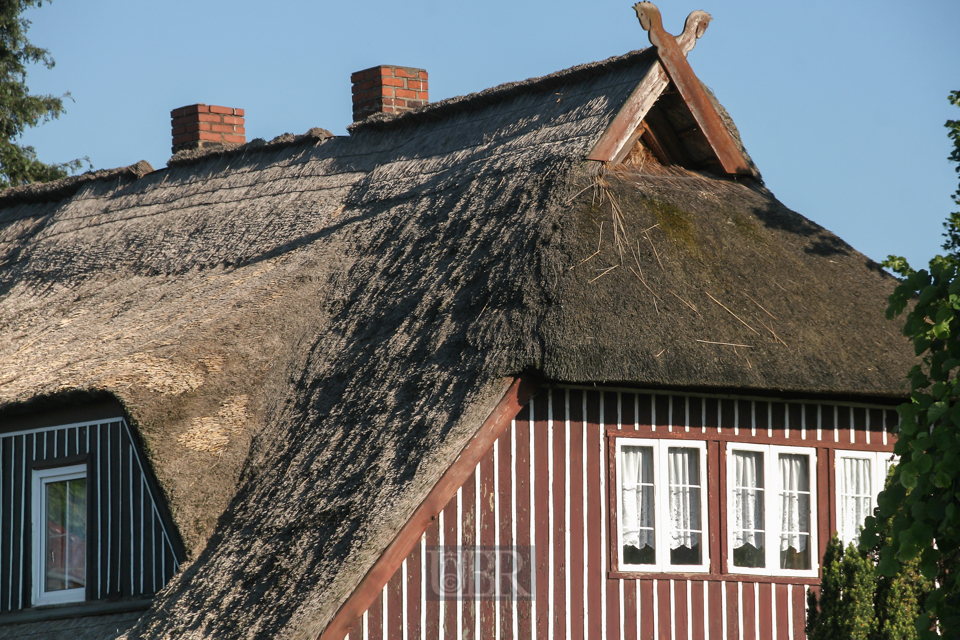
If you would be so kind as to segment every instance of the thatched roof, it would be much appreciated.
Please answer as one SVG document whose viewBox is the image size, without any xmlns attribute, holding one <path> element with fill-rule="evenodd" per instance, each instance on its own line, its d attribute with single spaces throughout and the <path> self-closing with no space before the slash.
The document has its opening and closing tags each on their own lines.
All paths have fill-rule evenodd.
<svg viewBox="0 0 960 640">
<path fill-rule="evenodd" d="M 310 637 L 322 628 L 499 399 L 512 375 L 533 371 L 546 380 L 845 397 L 899 398 L 911 352 L 882 311 L 894 280 L 834 235 L 783 206 L 753 178 L 735 181 L 667 166 L 615 172 L 583 160 L 656 58 L 644 52 L 444 103 L 390 120 L 356 126 L 346 139 L 314 135 L 187 160 L 135 180 L 89 180 L 69 196 L 54 189 L 49 200 L 7 201 L 0 219 L 0 412 L 53 405 L 68 391 L 109 392 L 121 401 L 139 430 L 183 536 L 194 556 L 127 638 Z"/>
</svg>

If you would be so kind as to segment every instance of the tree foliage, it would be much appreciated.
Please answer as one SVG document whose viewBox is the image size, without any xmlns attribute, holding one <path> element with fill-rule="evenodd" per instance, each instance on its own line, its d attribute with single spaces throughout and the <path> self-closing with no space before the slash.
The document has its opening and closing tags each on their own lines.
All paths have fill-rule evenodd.
<svg viewBox="0 0 960 640">
<path fill-rule="evenodd" d="M 883 517 L 876 514 L 875 519 L 878 536 L 872 540 L 875 544 L 868 548 L 869 542 L 862 538 L 864 544 L 860 550 L 849 544 L 845 551 L 836 535 L 830 540 L 823 561 L 823 575 L 819 599 L 812 589 L 808 597 L 807 636 L 809 640 L 915 640 L 919 637 L 914 623 L 922 610 L 922 605 L 931 588 L 931 583 L 921 575 L 918 560 L 905 563 L 899 571 L 891 576 L 880 575 L 877 566 L 882 545 L 891 543 L 893 517 Z"/>
<path fill-rule="evenodd" d="M 911 339 L 920 362 L 908 374 L 911 390 L 910 401 L 899 407 L 901 424 L 895 451 L 901 458 L 891 482 L 878 498 L 878 517 L 868 517 L 860 546 L 866 547 L 880 546 L 879 571 L 883 576 L 894 576 L 906 565 L 916 562 L 924 578 L 936 581 L 936 587 L 926 599 L 923 613 L 915 621 L 920 638 L 948 637 L 960 639 L 960 383 L 957 376 L 960 364 L 960 212 L 951 214 L 946 225 L 944 249 L 949 253 L 932 258 L 927 269 L 916 271 L 901 257 L 890 256 L 885 264 L 903 278 L 889 299 L 888 319 L 906 313 L 903 334 Z M 950 119 L 946 124 L 954 147 L 949 159 L 960 163 L 960 122 Z M 881 522 L 890 519 L 890 537 L 884 542 Z M 949 94 L 951 103 L 960 107 L 960 91 Z M 960 188 L 953 198 L 960 205 Z"/>
<path fill-rule="evenodd" d="M 63 98 L 70 96 L 32 95 L 26 83 L 27 65 L 41 64 L 48 68 L 54 67 L 54 61 L 47 50 L 33 45 L 27 39 L 26 33 L 31 22 L 21 15 L 30 7 L 42 5 L 42 0 L 0 0 L 0 189 L 35 182 L 45 182 L 63 177 L 83 166 L 79 159 L 64 163 L 48 164 L 38 161 L 34 147 L 19 145 L 19 140 L 26 129 L 55 119 L 65 112 Z"/>
<path fill-rule="evenodd" d="M 953 256 L 960 256 L 960 211 L 951 213 L 944 225 L 946 241 L 942 247 Z M 948 130 L 948 135 L 954 144 L 954 147 L 948 159 L 958 164 L 955 169 L 960 175 L 960 120 L 947 120 L 945 126 Z M 960 107 L 960 91 L 952 91 L 948 98 L 951 104 Z M 960 206 L 960 186 L 952 197 L 954 203 Z"/>
<path fill-rule="evenodd" d="M 876 640 L 878 623 L 874 607 L 875 587 L 875 573 L 874 566 L 867 554 L 859 551 L 851 545 L 845 550 L 835 534 L 828 544 L 823 560 L 823 577 L 821 582 L 819 603 L 815 591 L 811 590 L 808 596 L 808 616 L 806 629 L 808 640 Z"/>
</svg>

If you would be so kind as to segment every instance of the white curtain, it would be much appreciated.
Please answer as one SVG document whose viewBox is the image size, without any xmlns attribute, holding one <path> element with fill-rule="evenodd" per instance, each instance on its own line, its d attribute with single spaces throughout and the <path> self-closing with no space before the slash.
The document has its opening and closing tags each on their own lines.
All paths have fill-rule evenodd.
<svg viewBox="0 0 960 640">
<path fill-rule="evenodd" d="M 654 529 L 655 521 L 654 516 L 653 447 L 642 447 L 624 446 L 621 451 L 622 465 L 622 504 L 621 525 L 623 544 L 641 549 L 647 545 L 655 549 Z"/>
<path fill-rule="evenodd" d="M 785 551 L 791 547 L 800 553 L 806 550 L 810 531 L 810 494 L 809 459 L 808 455 L 792 454 L 779 454 L 781 535 L 780 550 Z"/>
<path fill-rule="evenodd" d="M 750 451 L 735 451 L 733 455 L 734 463 L 734 489 L 733 493 L 734 525 L 734 549 L 749 544 L 758 549 L 764 548 L 764 506 L 763 453 Z"/>
<path fill-rule="evenodd" d="M 700 542 L 700 493 L 699 450 L 690 448 L 672 448 L 668 448 L 668 476 L 670 523 L 670 549 L 676 549 L 682 546 L 692 548 Z"/>
<path fill-rule="evenodd" d="M 839 528 L 840 536 L 844 543 L 855 542 L 859 537 L 859 532 L 867 515 L 872 515 L 873 497 L 876 492 L 873 487 L 872 476 L 871 460 L 866 458 L 850 457 L 841 457 L 840 484 L 841 510 Z"/>
</svg>

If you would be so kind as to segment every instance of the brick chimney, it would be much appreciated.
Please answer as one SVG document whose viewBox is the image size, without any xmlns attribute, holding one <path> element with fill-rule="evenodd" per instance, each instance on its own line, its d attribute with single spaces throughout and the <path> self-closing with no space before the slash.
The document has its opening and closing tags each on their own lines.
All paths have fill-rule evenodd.
<svg viewBox="0 0 960 640">
<path fill-rule="evenodd" d="M 357 122 L 375 113 L 398 113 L 428 104 L 428 75 L 425 69 L 385 65 L 381 65 L 355 73 L 351 76 L 353 100 L 353 121 Z"/>
<path fill-rule="evenodd" d="M 244 110 L 214 105 L 195 104 L 171 110 L 172 138 L 172 150 L 173 154 L 186 149 L 231 148 L 245 143 Z"/>
</svg>

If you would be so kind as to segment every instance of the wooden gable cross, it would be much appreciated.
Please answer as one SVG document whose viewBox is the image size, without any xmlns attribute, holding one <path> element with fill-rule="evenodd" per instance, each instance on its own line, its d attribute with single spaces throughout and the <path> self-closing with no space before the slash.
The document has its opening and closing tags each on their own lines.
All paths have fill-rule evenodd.
<svg viewBox="0 0 960 640">
<path fill-rule="evenodd" d="M 661 15 L 657 7 L 649 2 L 639 2 L 634 7 L 643 29 L 647 31 L 651 44 L 655 47 L 659 60 L 637 87 L 611 125 L 587 157 L 591 160 L 618 163 L 626 154 L 638 136 L 642 121 L 658 98 L 672 81 L 725 173 L 732 174 L 753 175 L 753 170 L 724 124 L 686 58 L 686 54 L 692 50 L 697 40 L 704 34 L 711 19 L 710 15 L 703 11 L 694 11 L 687 17 L 682 35 L 674 36 L 663 30 Z"/>
</svg>

